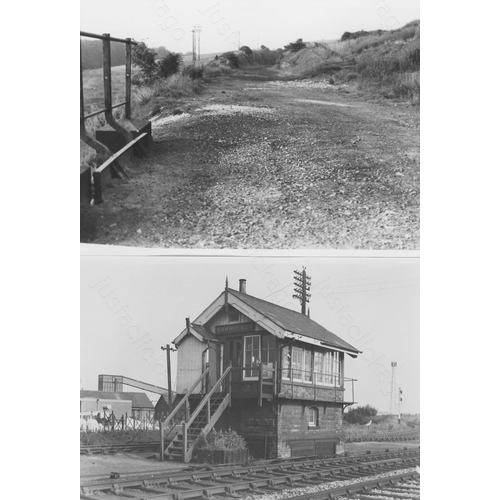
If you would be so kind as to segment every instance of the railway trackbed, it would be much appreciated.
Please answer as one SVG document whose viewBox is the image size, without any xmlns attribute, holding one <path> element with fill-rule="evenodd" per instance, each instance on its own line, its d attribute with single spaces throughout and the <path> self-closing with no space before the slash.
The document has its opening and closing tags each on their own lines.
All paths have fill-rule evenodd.
<svg viewBox="0 0 500 500">
<path fill-rule="evenodd" d="M 159 442 L 136 442 L 138 443 L 120 444 L 87 445 L 80 445 L 80 454 L 95 454 L 99 453 L 108 454 L 123 452 L 155 451 L 158 451 L 159 447 Z"/>
<path fill-rule="evenodd" d="M 411 468 L 419 464 L 420 450 L 409 450 L 389 453 L 383 453 L 353 457 L 336 457 L 328 458 L 269 462 L 261 465 L 241 466 L 205 467 L 195 470 L 139 474 L 132 478 L 80 483 L 80 499 L 92 500 L 109 496 L 115 498 L 158 499 L 175 500 L 216 498 L 220 496 L 238 497 L 255 493 L 271 493 L 299 487 L 316 486 L 334 481 L 346 481 L 357 480 L 379 474 Z"/>
<path fill-rule="evenodd" d="M 159 448 L 159 442 L 137 442 L 139 443 L 120 444 L 86 445 L 80 445 L 80 454 L 110 454 L 122 452 L 157 451 Z M 383 442 L 408 441 L 420 439 L 420 428 L 414 428 L 409 430 L 383 433 L 369 434 L 364 436 L 350 437 L 346 439 L 346 442 L 361 442 L 372 441 Z"/>
<path fill-rule="evenodd" d="M 287 500 L 329 500 L 336 499 L 340 500 L 344 498 L 350 500 L 372 500 L 377 498 L 392 499 L 420 499 L 420 474 L 416 471 L 408 471 L 384 477 L 375 477 L 349 484 L 330 487 L 326 489 L 305 494 L 287 497 Z"/>
</svg>

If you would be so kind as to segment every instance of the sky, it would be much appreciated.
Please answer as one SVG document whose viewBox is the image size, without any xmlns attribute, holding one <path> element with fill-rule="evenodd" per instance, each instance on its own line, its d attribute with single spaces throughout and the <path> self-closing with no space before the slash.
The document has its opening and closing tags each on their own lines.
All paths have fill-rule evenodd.
<svg viewBox="0 0 500 500">
<path fill-rule="evenodd" d="M 312 279 L 310 310 L 313 319 L 363 352 L 357 359 L 346 356 L 345 376 L 356 379 L 354 400 L 362 405 L 371 404 L 381 412 L 390 410 L 391 362 L 396 362 L 396 384 L 403 389 L 402 413 L 420 412 L 419 383 L 419 258 L 272 257 L 257 251 L 248 250 L 241 257 L 119 256 L 81 256 L 81 271 L 80 389 L 97 390 L 98 374 L 122 375 L 166 387 L 166 356 L 160 347 L 172 342 L 185 326 L 185 317 L 195 319 L 224 289 L 226 275 L 231 288 L 238 289 L 240 277 L 247 279 L 247 293 L 298 311 L 301 305 L 293 297 L 293 272 L 305 266 Z M 172 369 L 175 388 L 176 353 L 172 353 Z M 159 396 L 149 393 L 151 399 L 156 400 Z"/>
<path fill-rule="evenodd" d="M 345 31 L 385 29 L 396 29 L 413 20 L 420 18 L 419 0 L 312 0 L 306 2 L 293 0 L 105 0 L 80 0 L 80 30 L 98 34 L 108 33 L 119 38 L 130 37 L 151 47 L 165 46 L 169 50 L 182 53 L 192 51 L 192 27 L 196 24 L 201 25 L 201 53 L 223 52 L 238 49 L 238 37 L 241 44 L 256 48 L 264 45 L 272 49 L 279 48 L 299 38 L 308 41 L 330 40 L 339 39 Z"/>
</svg>

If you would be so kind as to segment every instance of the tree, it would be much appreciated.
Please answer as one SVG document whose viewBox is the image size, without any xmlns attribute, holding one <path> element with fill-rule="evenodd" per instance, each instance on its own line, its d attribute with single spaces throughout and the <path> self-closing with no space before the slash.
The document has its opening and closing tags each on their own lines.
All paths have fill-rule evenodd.
<svg viewBox="0 0 500 500">
<path fill-rule="evenodd" d="M 158 58 L 162 58 L 166 57 L 169 53 L 169 51 L 163 46 L 161 46 L 156 49 L 157 56 Z"/>
<path fill-rule="evenodd" d="M 344 415 L 344 421 L 353 424 L 366 424 L 370 420 L 377 415 L 378 412 L 377 409 L 369 405 L 367 405 L 362 407 L 352 408 L 346 413 Z"/>
<path fill-rule="evenodd" d="M 241 48 L 240 46 L 240 51 L 244 52 L 245 54 L 249 56 L 252 55 L 253 51 L 247 46 L 242 46 Z"/>
<path fill-rule="evenodd" d="M 293 52 L 297 52 L 306 47 L 306 45 L 301 37 L 294 42 L 292 42 L 287 45 L 285 45 L 284 49 Z"/>
<path fill-rule="evenodd" d="M 182 64 L 182 54 L 178 53 L 171 52 L 161 60 L 158 64 L 158 73 L 159 77 L 166 78 L 178 72 L 181 64 Z"/>
<path fill-rule="evenodd" d="M 148 48 L 144 42 L 140 42 L 134 48 L 132 52 L 132 63 L 136 66 L 140 68 L 142 77 L 146 83 L 150 83 L 158 77 L 158 67 L 155 60 L 156 58 L 156 52 L 152 49 Z"/>
</svg>

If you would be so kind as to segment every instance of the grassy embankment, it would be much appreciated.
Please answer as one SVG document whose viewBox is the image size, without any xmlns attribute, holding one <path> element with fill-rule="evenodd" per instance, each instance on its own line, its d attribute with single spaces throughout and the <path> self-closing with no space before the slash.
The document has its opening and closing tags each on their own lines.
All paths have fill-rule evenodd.
<svg viewBox="0 0 500 500">
<path fill-rule="evenodd" d="M 283 72 L 295 77 L 308 78 L 329 76 L 335 84 L 345 84 L 355 87 L 362 92 L 387 98 L 408 101 L 417 106 L 420 100 L 420 21 L 416 20 L 397 30 L 360 33 L 356 33 L 357 37 L 341 41 L 334 41 L 309 43 L 307 47 L 295 53 L 285 53 L 279 64 Z"/>
<path fill-rule="evenodd" d="M 396 416 L 382 415 L 373 418 L 371 426 L 356 424 L 343 423 L 342 432 L 342 439 L 346 441 L 353 438 L 365 437 L 368 438 L 377 434 L 389 432 L 395 432 L 409 430 L 415 425 L 419 425 L 419 416 L 402 418 L 399 425 Z"/>
</svg>

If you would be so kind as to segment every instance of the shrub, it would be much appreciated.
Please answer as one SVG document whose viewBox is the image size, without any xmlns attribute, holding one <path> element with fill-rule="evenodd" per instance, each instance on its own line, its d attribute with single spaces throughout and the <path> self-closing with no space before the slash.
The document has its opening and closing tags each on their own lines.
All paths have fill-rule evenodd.
<svg viewBox="0 0 500 500">
<path fill-rule="evenodd" d="M 346 413 L 344 415 L 344 421 L 349 423 L 356 424 L 365 424 L 369 422 L 373 417 L 377 415 L 377 409 L 369 405 L 367 405 L 362 407 L 352 408 Z"/>
<path fill-rule="evenodd" d="M 307 46 L 306 45 L 301 37 L 294 42 L 292 42 L 284 46 L 284 49 L 293 52 L 297 52 L 305 48 Z"/>
<path fill-rule="evenodd" d="M 235 69 L 239 67 L 239 63 L 237 55 L 233 52 L 226 52 L 221 55 L 221 57 L 226 58 L 228 62 L 230 67 Z"/>
<path fill-rule="evenodd" d="M 187 65 L 183 67 L 182 71 L 182 75 L 184 76 L 188 76 L 192 79 L 198 79 L 203 78 L 205 69 L 204 66 L 197 66 L 190 64 L 192 65 Z"/>
<path fill-rule="evenodd" d="M 247 46 L 242 46 L 241 48 L 240 46 L 240 51 L 241 51 L 250 56 L 252 55 L 253 51 Z"/>
<path fill-rule="evenodd" d="M 196 443 L 196 448 L 212 451 L 232 451 L 245 450 L 247 446 L 245 440 L 238 434 L 234 431 L 220 431 L 212 430 L 206 437 L 202 435 L 199 436 Z"/>
<path fill-rule="evenodd" d="M 182 61 L 182 55 L 178 53 L 171 52 L 161 60 L 158 64 L 158 76 L 162 78 L 166 78 L 178 72 Z"/>
</svg>

